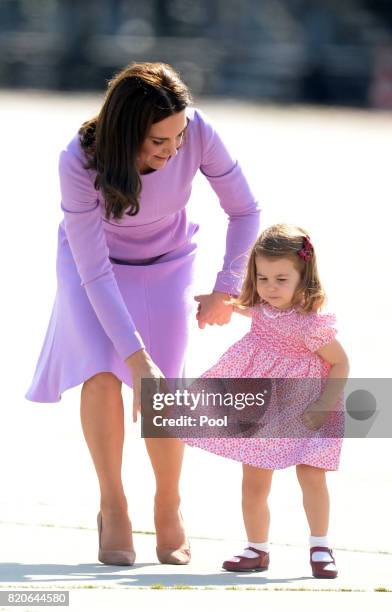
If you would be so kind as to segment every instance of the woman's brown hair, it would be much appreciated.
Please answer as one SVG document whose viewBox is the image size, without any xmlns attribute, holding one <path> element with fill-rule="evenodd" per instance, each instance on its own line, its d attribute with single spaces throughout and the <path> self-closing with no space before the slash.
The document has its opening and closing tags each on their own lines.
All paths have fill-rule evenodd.
<svg viewBox="0 0 392 612">
<path fill-rule="evenodd" d="M 237 306 L 251 307 L 262 302 L 256 290 L 257 280 L 256 257 L 260 256 L 270 259 L 286 258 L 292 260 L 300 275 L 299 284 L 294 294 L 292 306 L 302 313 L 316 312 L 323 307 L 326 301 L 326 295 L 321 285 L 317 268 L 316 254 L 312 246 L 306 247 L 307 232 L 302 228 L 287 224 L 276 224 L 263 231 L 253 246 L 248 261 L 244 282 L 239 297 L 232 302 Z M 298 253 L 304 248 L 309 252 L 308 261 L 301 257 Z"/>
<path fill-rule="evenodd" d="M 86 155 L 87 161 L 86 168 L 96 170 L 95 188 L 102 191 L 105 201 L 106 219 L 112 214 L 114 218 L 121 218 L 126 209 L 130 208 L 126 215 L 135 216 L 140 210 L 139 200 L 141 189 L 141 181 L 137 166 L 137 157 L 141 146 L 148 134 L 151 125 L 185 109 L 192 102 L 189 90 L 172 67 L 162 63 L 133 63 L 123 69 L 110 80 L 103 105 L 97 116 L 83 123 L 79 131 L 81 146 Z"/>
</svg>

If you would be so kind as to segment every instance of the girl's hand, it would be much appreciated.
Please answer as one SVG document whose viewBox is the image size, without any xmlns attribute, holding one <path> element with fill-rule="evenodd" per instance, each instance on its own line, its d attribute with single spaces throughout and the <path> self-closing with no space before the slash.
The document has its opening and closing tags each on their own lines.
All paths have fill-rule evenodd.
<svg viewBox="0 0 392 612">
<path fill-rule="evenodd" d="M 321 404 L 317 402 L 312 402 L 305 410 L 302 415 L 303 422 L 307 428 L 313 431 L 317 431 L 325 422 L 329 415 L 329 411 Z"/>
<path fill-rule="evenodd" d="M 131 370 L 133 389 L 133 422 L 137 422 L 137 417 L 141 410 L 141 379 L 144 378 L 153 379 L 149 381 L 149 390 L 151 386 L 151 393 L 159 392 L 167 394 L 168 390 L 164 375 L 145 350 L 141 349 L 126 359 L 125 361 Z"/>
<path fill-rule="evenodd" d="M 215 291 L 210 294 L 200 295 L 195 296 L 194 299 L 199 303 L 196 317 L 200 329 L 205 329 L 206 324 L 211 325 L 217 324 L 222 325 L 229 323 L 233 312 L 233 307 L 230 303 L 230 295 L 226 293 L 218 292 Z"/>
</svg>

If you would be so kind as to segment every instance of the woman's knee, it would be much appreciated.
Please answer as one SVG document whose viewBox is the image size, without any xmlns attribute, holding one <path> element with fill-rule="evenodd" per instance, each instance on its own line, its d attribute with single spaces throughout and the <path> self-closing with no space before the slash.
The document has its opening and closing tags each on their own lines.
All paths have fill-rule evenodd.
<svg viewBox="0 0 392 612">
<path fill-rule="evenodd" d="M 121 394 L 122 381 L 117 378 L 113 373 L 109 372 L 101 372 L 96 374 L 84 381 L 82 391 L 87 390 L 95 394 L 104 395 L 106 396 L 111 395 L 116 395 Z"/>
</svg>

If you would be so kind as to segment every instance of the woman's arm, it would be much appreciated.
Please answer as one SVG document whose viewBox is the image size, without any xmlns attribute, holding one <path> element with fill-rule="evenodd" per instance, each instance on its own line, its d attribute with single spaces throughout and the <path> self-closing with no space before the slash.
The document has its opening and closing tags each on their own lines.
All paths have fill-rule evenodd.
<svg viewBox="0 0 392 612">
<path fill-rule="evenodd" d="M 229 152 L 227 148 L 207 117 L 199 109 L 195 109 L 195 119 L 199 127 L 201 156 L 200 170 L 206 177 L 219 199 L 221 206 L 228 216 L 228 223 L 226 235 L 226 246 L 222 269 L 218 272 L 212 293 L 204 296 L 195 296 L 202 306 L 197 316 L 199 327 L 204 328 L 206 324 L 225 324 L 230 321 L 233 309 L 225 304 L 226 294 L 238 295 L 240 291 L 242 282 L 242 274 L 247 261 L 248 253 L 258 234 L 260 209 L 253 195 L 237 161 Z"/>
<path fill-rule="evenodd" d="M 113 272 L 103 228 L 97 192 L 94 187 L 89 171 L 83 168 L 84 159 L 78 142 L 75 138 L 66 150 L 62 151 L 59 162 L 59 170 L 62 202 L 61 207 L 64 213 L 64 227 L 73 257 L 84 289 L 101 325 L 120 356 L 123 360 L 144 347 L 142 340 L 137 331 L 123 299 Z"/>
<path fill-rule="evenodd" d="M 247 261 L 248 253 L 258 235 L 260 218 L 260 207 L 247 181 L 237 160 L 233 157 L 207 117 L 199 110 L 195 110 L 195 116 L 199 122 L 201 145 L 201 159 L 200 170 L 206 177 L 219 199 L 221 207 L 228 214 L 228 223 L 226 235 L 226 247 L 222 268 L 218 273 L 214 287 L 215 291 L 232 294 L 239 294 L 242 282 L 242 274 Z"/>
</svg>

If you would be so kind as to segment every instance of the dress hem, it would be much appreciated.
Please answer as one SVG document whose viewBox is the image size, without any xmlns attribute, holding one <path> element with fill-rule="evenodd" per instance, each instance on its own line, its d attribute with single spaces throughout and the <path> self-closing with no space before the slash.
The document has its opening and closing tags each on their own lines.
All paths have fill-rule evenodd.
<svg viewBox="0 0 392 612">
<path fill-rule="evenodd" d="M 66 391 L 72 388 L 77 387 L 96 374 L 100 373 L 109 372 L 115 375 L 121 382 L 125 384 L 132 390 L 132 385 L 130 380 L 126 380 L 124 375 L 119 373 L 120 372 L 113 367 L 101 367 L 96 367 L 90 372 L 77 379 L 59 387 L 58 395 L 56 399 L 50 399 L 46 396 L 45 398 L 39 399 L 41 397 L 39 393 L 30 392 L 30 389 L 24 396 L 24 398 L 35 403 L 59 403 L 62 399 L 62 394 Z"/>
<path fill-rule="evenodd" d="M 249 460 L 238 457 L 238 458 L 231 456 L 221 454 L 211 449 L 207 449 L 197 445 L 193 444 L 187 439 L 182 439 L 187 445 L 193 448 L 197 448 L 202 451 L 211 453 L 224 459 L 228 459 L 235 462 L 253 466 L 261 469 L 282 470 L 299 465 L 307 465 L 328 471 L 339 471 L 339 464 L 334 467 L 327 467 L 324 465 L 320 465 L 315 462 L 307 461 L 303 461 L 276 466 L 266 465 L 262 465 L 259 463 L 249 461 Z"/>
</svg>

